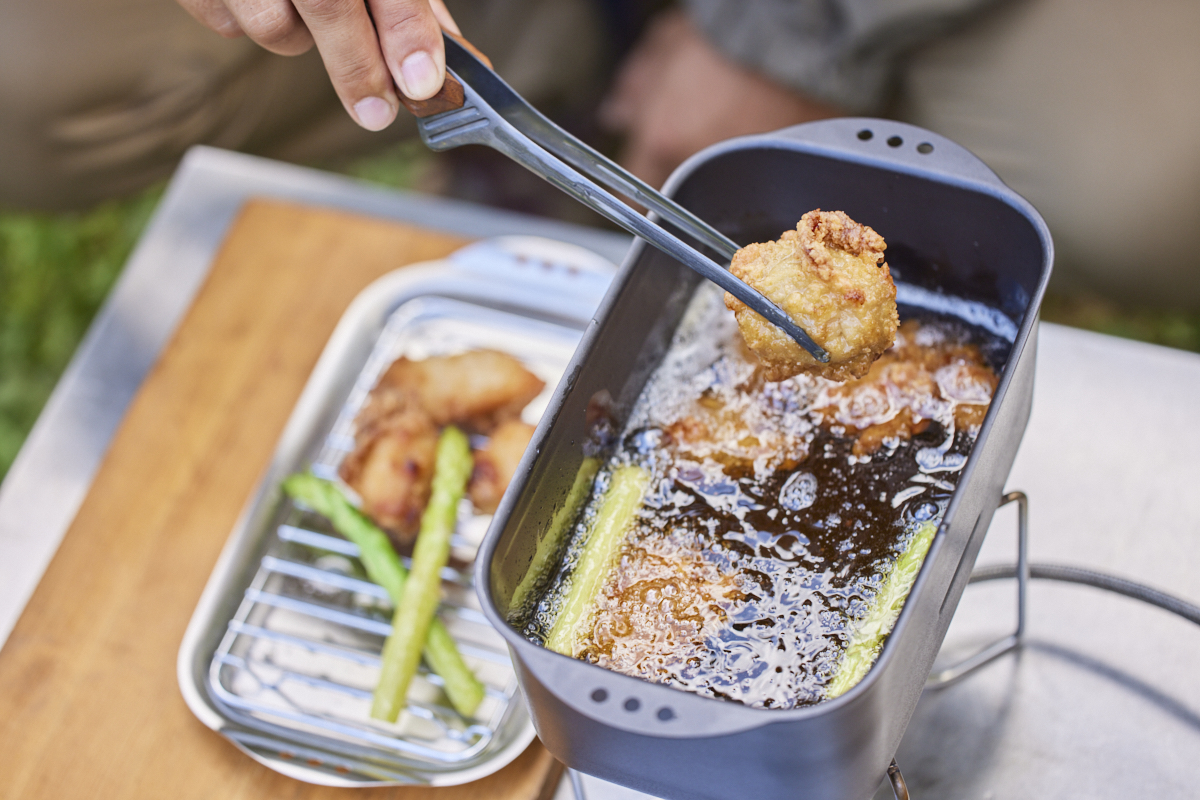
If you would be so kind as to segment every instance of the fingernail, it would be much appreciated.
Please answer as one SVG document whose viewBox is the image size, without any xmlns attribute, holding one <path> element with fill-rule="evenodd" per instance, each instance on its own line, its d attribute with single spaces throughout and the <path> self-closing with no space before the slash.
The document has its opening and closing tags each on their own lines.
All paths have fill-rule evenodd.
<svg viewBox="0 0 1200 800">
<path fill-rule="evenodd" d="M 432 58 L 426 51 L 418 51 L 409 55 L 401 64 L 399 80 L 401 91 L 407 96 L 414 99 L 427 99 L 436 93 L 440 87 L 438 81 L 438 71 Z"/>
<path fill-rule="evenodd" d="M 395 114 L 393 106 L 381 97 L 368 97 L 361 100 L 354 105 L 354 112 L 360 124 L 365 128 L 371 131 L 378 131 L 387 127 L 392 121 Z"/>
</svg>

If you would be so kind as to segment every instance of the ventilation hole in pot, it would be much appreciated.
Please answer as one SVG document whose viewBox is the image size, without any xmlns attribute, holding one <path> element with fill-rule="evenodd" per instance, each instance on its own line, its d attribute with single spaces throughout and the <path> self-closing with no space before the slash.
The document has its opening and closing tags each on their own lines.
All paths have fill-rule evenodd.
<svg viewBox="0 0 1200 800">
<path fill-rule="evenodd" d="M 916 149 L 919 153 L 924 154 L 928 154 L 932 152 L 934 148 L 932 144 L 927 142 L 925 142 L 918 145 Z"/>
<path fill-rule="evenodd" d="M 608 698 L 608 694 L 606 690 L 602 688 L 598 688 L 593 691 L 590 696 L 593 701 L 597 703 L 604 703 Z"/>
<path fill-rule="evenodd" d="M 657 711 L 656 715 L 659 720 L 665 722 L 672 720 L 676 715 L 670 707 L 662 707 Z"/>
<path fill-rule="evenodd" d="M 898 136 L 892 136 L 887 140 L 887 144 L 891 147 L 895 148 L 901 146 L 903 143 L 903 139 Z"/>
<path fill-rule="evenodd" d="M 635 698 L 629 698 L 624 702 L 623 706 L 626 711 L 634 712 L 640 709 L 640 701 Z"/>
<path fill-rule="evenodd" d="M 873 132 L 868 129 L 863 129 L 858 132 L 857 136 L 859 140 L 865 141 L 870 140 L 873 136 Z"/>
<path fill-rule="evenodd" d="M 316 767 L 322 766 L 323 762 L 319 759 L 315 758 L 309 758 L 306 762 L 309 766 Z"/>
<path fill-rule="evenodd" d="M 339 773 L 343 774 L 347 774 L 350 772 L 349 768 L 343 765 L 339 765 L 334 769 Z"/>
</svg>

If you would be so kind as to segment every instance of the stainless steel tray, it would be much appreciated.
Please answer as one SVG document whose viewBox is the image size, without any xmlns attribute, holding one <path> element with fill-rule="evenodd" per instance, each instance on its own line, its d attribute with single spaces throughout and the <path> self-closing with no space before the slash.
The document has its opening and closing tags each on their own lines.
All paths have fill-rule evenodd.
<svg viewBox="0 0 1200 800">
<path fill-rule="evenodd" d="M 343 786 L 402 784 L 452 785 L 478 779 L 506 765 L 530 743 L 534 734 L 505 645 L 481 612 L 470 569 L 446 569 L 440 615 L 488 690 L 474 719 L 461 718 L 446 702 L 437 677 L 422 670 L 410 691 L 410 707 L 395 726 L 368 719 L 383 640 L 390 631 L 390 603 L 384 591 L 364 578 L 355 547 L 316 516 L 292 505 L 278 489 L 282 477 L 308 466 L 331 477 L 353 442 L 352 420 L 383 369 L 401 354 L 418 358 L 484 347 L 510 352 L 546 381 L 547 388 L 525 411 L 526 422 L 537 422 L 611 278 L 614 265 L 576 246 L 530 237 L 506 237 L 472 244 L 442 261 L 407 267 L 384 276 L 362 292 L 341 319 L 297 403 L 263 479 L 232 532 L 190 622 L 178 656 L 178 677 L 186 702 L 199 719 L 260 762 L 284 774 L 313 783 Z M 454 561 L 470 563 L 490 520 L 463 503 L 453 547 Z"/>
</svg>

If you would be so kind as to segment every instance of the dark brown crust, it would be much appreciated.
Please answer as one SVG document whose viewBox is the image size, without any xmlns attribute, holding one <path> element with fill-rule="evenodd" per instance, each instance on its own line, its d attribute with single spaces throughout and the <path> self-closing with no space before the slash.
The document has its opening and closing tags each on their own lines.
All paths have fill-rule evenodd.
<svg viewBox="0 0 1200 800">
<path fill-rule="evenodd" d="M 823 267 L 830 264 L 829 248 L 833 248 L 857 257 L 865 257 L 877 265 L 883 262 L 886 244 L 882 236 L 868 226 L 856 222 L 842 211 L 824 212 L 819 209 L 804 215 L 798 228 L 798 237 L 805 251 L 816 265 Z M 796 235 L 791 230 L 783 236 Z"/>
</svg>

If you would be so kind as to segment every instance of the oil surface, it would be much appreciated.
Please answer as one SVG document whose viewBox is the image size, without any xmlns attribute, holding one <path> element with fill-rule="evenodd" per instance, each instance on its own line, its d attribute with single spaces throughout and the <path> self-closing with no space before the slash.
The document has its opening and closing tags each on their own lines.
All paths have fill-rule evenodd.
<svg viewBox="0 0 1200 800">
<path fill-rule="evenodd" d="M 570 575 L 613 468 L 630 463 L 646 468 L 652 480 L 619 557 L 577 638 L 576 657 L 637 677 L 757 707 L 790 708 L 819 702 L 836 670 L 855 622 L 863 617 L 916 522 L 941 519 L 996 384 L 990 357 L 1007 349 L 982 331 L 942 319 L 905 324 L 897 343 L 864 380 L 840 385 L 802 375 L 779 383 L 764 382 L 720 303 L 720 293 L 700 288 L 664 362 L 647 385 L 594 488 L 549 589 L 523 623 L 526 637 L 543 644 L 569 586 Z"/>
</svg>

